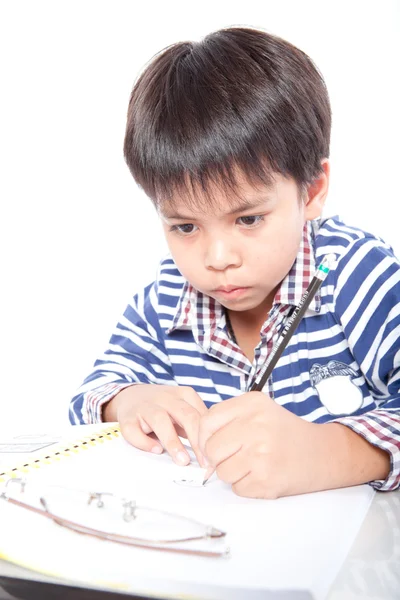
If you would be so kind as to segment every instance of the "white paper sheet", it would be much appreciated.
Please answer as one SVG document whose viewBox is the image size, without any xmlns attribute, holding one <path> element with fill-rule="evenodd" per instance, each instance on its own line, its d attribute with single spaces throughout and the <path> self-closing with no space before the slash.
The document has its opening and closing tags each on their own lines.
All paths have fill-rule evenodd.
<svg viewBox="0 0 400 600">
<path fill-rule="evenodd" d="M 119 493 L 133 497 L 140 503 L 193 517 L 226 531 L 226 541 L 230 548 L 230 558 L 209 558 L 178 555 L 129 547 L 98 540 L 66 530 L 45 519 L 4 502 L 0 506 L 0 555 L 31 568 L 76 581 L 145 592 L 159 593 L 168 589 L 177 593 L 181 586 L 188 587 L 192 581 L 206 586 L 255 590 L 297 590 L 310 591 L 316 600 L 324 599 L 349 550 L 370 505 L 374 492 L 368 485 L 273 500 L 256 500 L 237 497 L 228 486 L 214 476 L 205 487 L 187 487 L 175 484 L 174 479 L 195 477 L 195 471 L 204 472 L 195 466 L 177 467 L 166 454 L 159 456 L 142 452 L 132 447 L 121 438 L 115 438 L 60 459 L 57 463 L 45 464 L 29 477 L 32 482 Z"/>
</svg>

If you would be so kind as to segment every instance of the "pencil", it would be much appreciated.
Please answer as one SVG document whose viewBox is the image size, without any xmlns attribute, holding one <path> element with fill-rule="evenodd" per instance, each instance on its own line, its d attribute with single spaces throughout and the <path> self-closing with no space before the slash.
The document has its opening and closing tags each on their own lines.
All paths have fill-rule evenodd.
<svg viewBox="0 0 400 600">
<path fill-rule="evenodd" d="M 301 299 L 299 304 L 292 313 L 284 327 L 280 336 L 274 346 L 266 362 L 258 374 L 255 381 L 248 391 L 262 391 L 279 359 L 287 346 L 297 327 L 309 306 L 312 300 L 331 269 L 337 257 L 333 254 L 328 254 L 322 260 L 313 278 Z M 215 470 L 212 466 L 206 472 L 203 484 L 204 486 Z"/>
<path fill-rule="evenodd" d="M 335 255 L 326 255 L 320 264 L 312 280 L 306 290 L 298 305 L 288 320 L 279 338 L 275 344 L 267 360 L 249 391 L 261 391 L 269 378 L 273 370 L 295 331 L 299 323 L 304 315 L 316 293 L 325 279 L 332 267 L 332 264 L 336 259 Z"/>
</svg>

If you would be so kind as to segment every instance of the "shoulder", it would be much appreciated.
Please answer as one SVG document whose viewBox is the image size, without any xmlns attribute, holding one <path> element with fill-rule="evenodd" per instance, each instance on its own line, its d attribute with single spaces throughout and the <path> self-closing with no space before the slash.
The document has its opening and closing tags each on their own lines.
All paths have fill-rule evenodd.
<svg viewBox="0 0 400 600">
<path fill-rule="evenodd" d="M 176 265 L 171 255 L 167 254 L 160 262 L 158 267 L 156 279 L 158 286 L 174 287 L 178 287 L 182 288 L 186 280 L 181 274 Z"/>
<path fill-rule="evenodd" d="M 347 225 L 337 217 L 332 217 L 322 223 L 315 237 L 315 251 L 318 264 L 325 254 L 334 254 L 337 262 L 328 277 L 328 281 L 333 287 L 337 308 L 343 301 L 343 306 L 357 296 L 366 299 L 379 296 L 383 299 L 383 290 L 389 294 L 394 291 L 397 296 L 400 279 L 400 266 L 391 246 L 381 238 L 358 228 Z"/>
<path fill-rule="evenodd" d="M 346 224 L 337 217 L 332 217 L 323 221 L 316 232 L 315 237 L 315 255 L 318 263 L 326 254 L 334 254 L 336 257 L 336 265 L 335 269 L 337 277 L 350 262 L 353 268 L 361 264 L 372 264 L 379 261 L 385 257 L 390 257 L 396 260 L 393 250 L 383 239 L 373 234 L 352 226 Z"/>
<path fill-rule="evenodd" d="M 154 282 L 145 288 L 143 299 L 144 304 L 160 315 L 164 313 L 168 314 L 172 316 L 182 295 L 186 280 L 181 274 L 177 268 L 173 259 L 169 254 L 160 261 L 157 270 L 156 278 Z"/>
<path fill-rule="evenodd" d="M 339 217 L 335 216 L 323 220 L 316 232 L 315 237 L 315 248 L 316 258 L 321 257 L 329 253 L 334 253 L 339 261 L 347 255 L 350 255 L 363 246 L 381 248 L 384 252 L 393 254 L 392 248 L 381 238 L 371 233 L 345 223 Z"/>
<path fill-rule="evenodd" d="M 178 270 L 171 256 L 167 255 L 159 262 L 154 280 L 143 288 L 135 293 L 133 297 L 133 303 L 136 307 L 149 308 L 151 307 L 155 309 L 162 303 L 169 305 L 174 304 L 174 298 L 179 298 L 182 292 L 186 280 L 183 277 Z"/>
<path fill-rule="evenodd" d="M 160 301 L 165 302 L 169 305 L 173 304 L 175 305 L 180 297 L 185 284 L 186 280 L 181 274 L 176 265 L 171 255 L 169 254 L 162 259 L 159 265 L 155 285 L 157 295 Z"/>
<path fill-rule="evenodd" d="M 143 291 L 137 293 L 135 297 L 139 299 L 141 297 L 143 302 L 150 302 L 153 304 L 157 304 L 160 299 L 168 303 L 168 298 L 172 298 L 179 297 L 186 281 L 177 268 L 172 257 L 168 254 L 158 264 L 155 280 L 141 290 Z"/>
<path fill-rule="evenodd" d="M 134 294 L 129 303 L 124 313 L 124 317 L 131 323 L 139 324 L 142 326 L 153 327 L 155 330 L 159 328 L 159 322 L 160 318 L 165 319 L 169 322 L 173 317 L 186 280 L 183 277 L 178 270 L 171 256 L 168 255 L 159 262 L 155 279 L 149 284 Z"/>
</svg>

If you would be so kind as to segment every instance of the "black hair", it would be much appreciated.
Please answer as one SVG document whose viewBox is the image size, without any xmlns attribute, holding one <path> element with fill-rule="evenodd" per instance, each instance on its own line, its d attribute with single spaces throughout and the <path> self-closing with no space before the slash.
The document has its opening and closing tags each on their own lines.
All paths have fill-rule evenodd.
<svg viewBox="0 0 400 600">
<path fill-rule="evenodd" d="M 242 27 L 231 27 L 212 33 L 199 42 L 180 42 L 166 48 L 152 60 L 138 79 L 130 97 L 124 147 L 125 159 L 135 180 L 158 207 L 165 201 L 173 199 L 174 194 L 186 194 L 189 198 L 198 187 L 208 193 L 214 185 L 235 188 L 238 169 L 251 182 L 273 185 L 274 173 L 294 178 L 300 191 L 321 173 L 321 159 L 329 157 L 331 122 L 331 109 L 325 82 L 317 67 L 306 54 L 285 40 L 261 30 Z"/>
</svg>

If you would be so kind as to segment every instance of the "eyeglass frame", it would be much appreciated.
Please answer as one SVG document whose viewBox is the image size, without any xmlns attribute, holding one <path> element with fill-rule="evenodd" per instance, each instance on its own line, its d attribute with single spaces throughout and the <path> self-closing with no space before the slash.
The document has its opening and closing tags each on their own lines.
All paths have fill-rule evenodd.
<svg viewBox="0 0 400 600">
<path fill-rule="evenodd" d="M 175 547 L 171 544 L 179 544 L 192 541 L 218 539 L 225 537 L 226 532 L 212 526 L 208 526 L 195 519 L 158 509 L 138 505 L 135 500 L 131 500 L 117 496 L 111 492 L 93 492 L 83 491 L 89 495 L 87 502 L 89 505 L 96 499 L 98 508 L 104 508 L 103 496 L 108 496 L 122 501 L 122 507 L 124 511 L 122 518 L 128 522 L 136 518 L 135 511 L 141 509 L 157 513 L 165 516 L 177 518 L 205 528 L 205 534 L 170 540 L 150 540 L 114 533 L 110 533 L 83 525 L 56 515 L 52 513 L 45 498 L 39 494 L 39 501 L 44 510 L 7 495 L 5 490 L 10 483 L 18 483 L 22 486 L 19 492 L 23 493 L 28 483 L 24 478 L 10 478 L 5 482 L 4 491 L 0 492 L 0 498 L 14 505 L 31 511 L 50 519 L 62 527 L 78 533 L 121 544 L 148 549 L 165 551 L 183 554 L 208 557 L 225 557 L 230 555 L 230 548 L 216 549 L 196 549 Z M 71 488 L 56 486 L 68 492 L 78 491 Z"/>
</svg>

